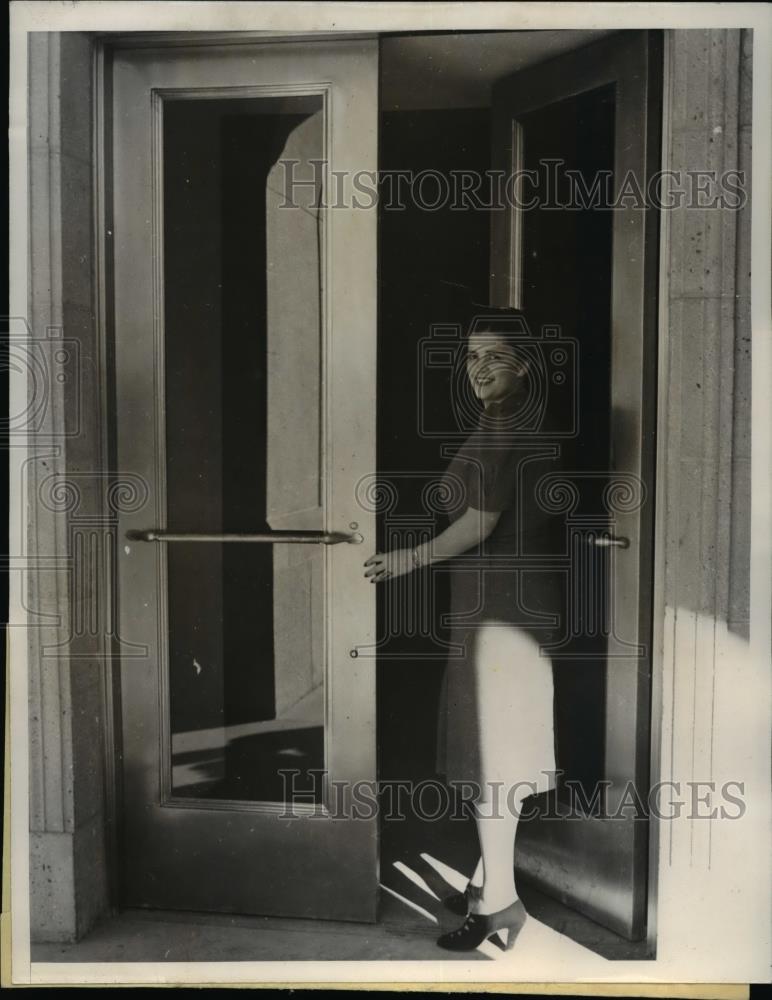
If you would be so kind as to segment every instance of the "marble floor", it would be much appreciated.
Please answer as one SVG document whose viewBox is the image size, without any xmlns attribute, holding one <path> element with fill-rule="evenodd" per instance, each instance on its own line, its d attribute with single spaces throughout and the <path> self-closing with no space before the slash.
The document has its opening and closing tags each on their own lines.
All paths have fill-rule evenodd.
<svg viewBox="0 0 772 1000">
<path fill-rule="evenodd" d="M 440 898 L 463 887 L 476 862 L 478 847 L 473 823 L 449 823 L 441 828 L 411 823 L 385 823 L 382 832 L 378 922 L 371 924 L 306 919 L 128 909 L 105 918 L 77 943 L 33 944 L 31 961 L 43 963 L 96 962 L 359 961 L 399 960 L 440 961 L 492 961 L 504 954 L 495 945 L 485 941 L 474 953 L 453 954 L 437 947 L 436 938 L 443 932 L 458 927 L 461 921 L 443 906 Z M 555 956 L 555 961 L 571 961 L 598 956 L 611 961 L 647 959 L 646 942 L 630 942 L 518 879 L 518 890 L 529 915 L 514 951 L 534 948 Z"/>
<path fill-rule="evenodd" d="M 79 942 L 71 944 L 36 944 L 32 950 L 32 962 L 100 962 L 279 961 L 438 960 L 491 961 L 503 953 L 486 941 L 475 953 L 456 956 L 437 948 L 436 937 L 445 930 L 459 925 L 458 921 L 425 892 L 420 912 L 415 906 L 416 893 L 406 887 L 404 895 L 383 889 L 378 923 L 364 924 L 328 921 L 156 911 L 127 910 L 103 920 Z M 519 890 L 530 916 L 518 942 L 549 949 L 557 960 L 590 951 L 610 959 L 646 958 L 643 945 L 628 942 L 525 885 Z"/>
</svg>

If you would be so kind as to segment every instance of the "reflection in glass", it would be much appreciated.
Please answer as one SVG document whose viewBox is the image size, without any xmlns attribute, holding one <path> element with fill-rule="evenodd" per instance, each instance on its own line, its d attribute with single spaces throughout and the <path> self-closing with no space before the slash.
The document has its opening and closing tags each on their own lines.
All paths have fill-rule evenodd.
<svg viewBox="0 0 772 1000">
<path fill-rule="evenodd" d="M 191 532 L 262 532 L 279 529 L 322 529 L 320 392 L 322 268 L 321 174 L 312 163 L 324 159 L 323 102 L 319 97 L 165 101 L 163 107 L 165 359 L 167 526 Z M 169 715 L 173 796 L 282 802 L 287 788 L 281 770 L 299 771 L 294 787 L 320 789 L 307 772 L 324 768 L 324 669 L 323 546 L 182 543 L 168 545 Z M 293 176 L 307 183 L 292 186 L 284 160 L 294 160 Z"/>
</svg>

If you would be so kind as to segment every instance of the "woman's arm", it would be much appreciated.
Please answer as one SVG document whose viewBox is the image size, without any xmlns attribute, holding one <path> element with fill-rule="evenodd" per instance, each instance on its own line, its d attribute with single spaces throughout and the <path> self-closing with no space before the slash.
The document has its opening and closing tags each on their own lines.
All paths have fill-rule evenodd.
<svg viewBox="0 0 772 1000">
<path fill-rule="evenodd" d="M 496 526 L 500 517 L 500 512 L 483 511 L 468 507 L 462 515 L 437 536 L 416 547 L 419 564 L 423 566 L 442 561 L 462 553 L 475 546 L 490 535 Z"/>
<path fill-rule="evenodd" d="M 376 553 L 365 562 L 365 576 L 376 582 L 407 573 L 414 569 L 451 558 L 475 546 L 490 535 L 496 526 L 500 517 L 500 512 L 482 511 L 469 507 L 461 516 L 438 535 L 413 549 L 400 549 L 385 553 Z"/>
</svg>

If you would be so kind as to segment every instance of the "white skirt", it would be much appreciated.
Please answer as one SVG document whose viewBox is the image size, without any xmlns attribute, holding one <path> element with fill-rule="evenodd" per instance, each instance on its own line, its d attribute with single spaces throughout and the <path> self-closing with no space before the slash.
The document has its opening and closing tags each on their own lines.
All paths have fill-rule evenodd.
<svg viewBox="0 0 772 1000">
<path fill-rule="evenodd" d="M 554 788 L 556 763 L 555 747 L 553 670 L 550 658 L 542 654 L 538 642 L 524 630 L 510 624 L 492 623 L 453 630 L 451 641 L 465 646 L 464 656 L 450 656 L 446 670 L 439 730 L 438 770 L 445 775 L 449 783 L 463 782 L 479 786 L 484 798 L 509 793 L 517 785 L 522 797 Z"/>
</svg>

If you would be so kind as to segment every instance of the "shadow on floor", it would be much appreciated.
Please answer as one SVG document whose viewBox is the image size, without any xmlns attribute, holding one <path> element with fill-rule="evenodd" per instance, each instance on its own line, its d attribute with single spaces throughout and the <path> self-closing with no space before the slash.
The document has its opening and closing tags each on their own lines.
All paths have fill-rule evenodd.
<svg viewBox="0 0 772 1000">
<path fill-rule="evenodd" d="M 101 922 L 81 941 L 71 944 L 37 944 L 32 947 L 33 962 L 120 962 L 285 961 L 494 960 L 502 954 L 492 943 L 484 942 L 476 952 L 456 954 L 439 949 L 435 938 L 463 922 L 444 907 L 442 898 L 463 888 L 477 861 L 478 847 L 474 822 L 459 818 L 430 823 L 396 819 L 383 825 L 380 875 L 381 889 L 378 922 L 373 924 L 221 914 L 126 910 Z M 551 948 L 584 948 L 610 960 L 644 960 L 648 958 L 646 942 L 630 942 L 550 897 L 520 879 L 517 886 L 530 917 Z"/>
<path fill-rule="evenodd" d="M 32 962 L 166 962 L 315 961 L 434 961 L 441 959 L 485 960 L 483 952 L 454 956 L 439 949 L 434 941 L 440 932 L 436 926 L 422 919 L 416 919 L 395 900 L 385 898 L 378 924 L 360 924 L 329 921 L 155 911 L 127 910 L 103 921 L 82 940 L 73 944 L 37 944 L 32 947 Z"/>
<path fill-rule="evenodd" d="M 441 925 L 448 920 L 443 906 L 435 906 L 427 888 L 440 898 L 463 888 L 475 867 L 480 854 L 474 822 L 470 819 L 458 817 L 450 819 L 447 815 L 435 823 L 408 819 L 383 824 L 382 841 L 381 883 L 387 893 L 401 896 L 404 908 L 419 907 L 438 917 Z M 520 875 L 517 879 L 518 891 L 530 916 L 560 934 L 606 959 L 627 961 L 652 959 L 646 940 L 630 941 L 537 889 Z"/>
</svg>

